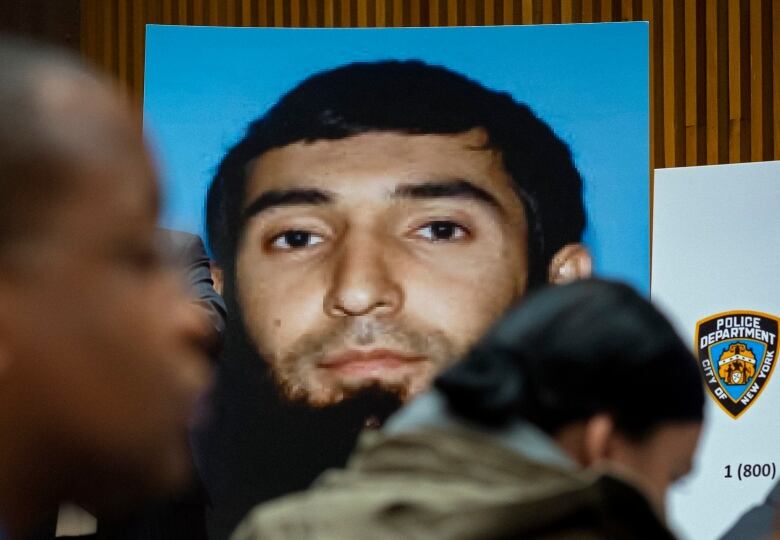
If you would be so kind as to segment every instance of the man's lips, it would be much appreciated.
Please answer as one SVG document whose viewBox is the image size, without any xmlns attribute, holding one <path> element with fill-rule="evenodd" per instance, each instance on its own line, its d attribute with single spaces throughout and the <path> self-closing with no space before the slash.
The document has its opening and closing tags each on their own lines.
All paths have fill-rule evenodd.
<svg viewBox="0 0 780 540">
<path fill-rule="evenodd" d="M 399 369 L 424 360 L 422 356 L 409 355 L 386 349 L 377 349 L 370 351 L 350 351 L 328 357 L 317 363 L 318 367 L 343 374 L 372 376 L 387 371 Z"/>
</svg>

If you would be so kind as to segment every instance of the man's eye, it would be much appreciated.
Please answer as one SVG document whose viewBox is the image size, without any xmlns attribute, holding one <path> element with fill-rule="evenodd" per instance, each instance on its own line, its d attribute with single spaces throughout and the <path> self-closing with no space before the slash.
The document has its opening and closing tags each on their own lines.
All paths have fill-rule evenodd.
<svg viewBox="0 0 780 540">
<path fill-rule="evenodd" d="M 450 221 L 433 221 L 421 227 L 417 230 L 418 234 L 429 241 L 446 241 L 459 240 L 467 236 L 467 230 L 462 226 Z"/>
<path fill-rule="evenodd" d="M 312 246 L 323 242 L 323 237 L 306 231 L 298 230 L 289 230 L 273 238 L 271 245 L 272 248 L 286 250 L 295 249 L 299 249 Z"/>
</svg>

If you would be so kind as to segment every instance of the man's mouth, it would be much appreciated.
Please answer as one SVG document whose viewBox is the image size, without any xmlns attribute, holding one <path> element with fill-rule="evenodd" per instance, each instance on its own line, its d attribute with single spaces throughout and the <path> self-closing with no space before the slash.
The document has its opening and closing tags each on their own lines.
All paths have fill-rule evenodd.
<svg viewBox="0 0 780 540">
<path fill-rule="evenodd" d="M 409 355 L 386 349 L 377 349 L 369 351 L 361 351 L 353 350 L 327 357 L 318 363 L 317 367 L 345 376 L 371 377 L 398 370 L 402 370 L 425 359 L 421 356 Z"/>
</svg>

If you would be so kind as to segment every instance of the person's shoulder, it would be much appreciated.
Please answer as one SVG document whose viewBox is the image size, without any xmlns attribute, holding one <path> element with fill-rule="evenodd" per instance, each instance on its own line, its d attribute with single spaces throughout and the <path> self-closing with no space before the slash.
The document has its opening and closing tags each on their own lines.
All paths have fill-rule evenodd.
<svg viewBox="0 0 780 540">
<path fill-rule="evenodd" d="M 250 513 L 239 525 L 232 535 L 230 540 L 244 540 L 286 538 L 291 540 L 314 537 L 308 531 L 308 516 L 304 517 L 307 521 L 303 523 L 300 516 L 296 519 L 289 519 L 290 507 L 287 497 L 279 500 L 263 504 L 253 509 Z"/>
<path fill-rule="evenodd" d="M 315 538 L 320 539 L 346 540 L 370 537 L 375 538 L 385 538 L 370 526 L 366 526 L 364 518 L 367 514 L 361 510 L 359 494 L 348 498 L 353 502 L 345 501 L 343 494 L 336 496 L 335 500 L 330 500 L 317 489 L 289 496 L 259 506 L 248 515 L 232 535 L 231 540 L 272 540 L 276 539 L 299 540 Z"/>
<path fill-rule="evenodd" d="M 663 518 L 635 482 L 613 472 L 597 475 L 595 482 L 586 491 L 590 515 L 599 517 L 591 524 L 592 530 L 611 538 L 673 540 L 675 536 L 669 528 Z"/>
</svg>

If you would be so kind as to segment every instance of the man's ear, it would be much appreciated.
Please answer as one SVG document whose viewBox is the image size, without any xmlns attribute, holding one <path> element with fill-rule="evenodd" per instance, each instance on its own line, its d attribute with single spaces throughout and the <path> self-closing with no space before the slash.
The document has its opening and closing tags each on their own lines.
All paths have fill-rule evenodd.
<svg viewBox="0 0 780 540">
<path fill-rule="evenodd" d="M 584 467 L 590 467 L 598 464 L 610 458 L 612 444 L 615 433 L 615 428 L 613 420 L 609 415 L 603 414 L 598 414 L 587 421 L 585 427 L 583 437 L 583 453 L 582 457 Z"/>
<path fill-rule="evenodd" d="M 548 271 L 548 282 L 554 284 L 562 284 L 585 278 L 590 277 L 592 273 L 592 258 L 587 248 L 583 245 L 579 243 L 575 243 L 566 245 L 556 252 L 551 261 Z"/>
<path fill-rule="evenodd" d="M 221 296 L 223 295 L 223 287 L 224 283 L 223 276 L 223 271 L 221 267 L 217 266 L 215 262 L 211 260 L 210 265 L 210 270 L 211 276 L 213 283 L 214 290 Z"/>
</svg>

